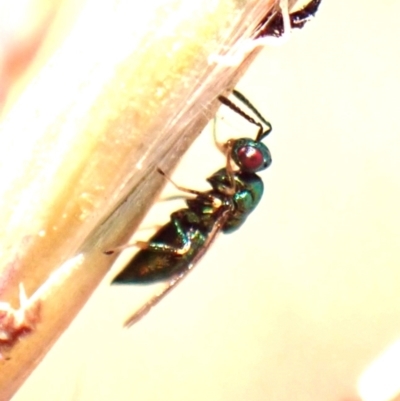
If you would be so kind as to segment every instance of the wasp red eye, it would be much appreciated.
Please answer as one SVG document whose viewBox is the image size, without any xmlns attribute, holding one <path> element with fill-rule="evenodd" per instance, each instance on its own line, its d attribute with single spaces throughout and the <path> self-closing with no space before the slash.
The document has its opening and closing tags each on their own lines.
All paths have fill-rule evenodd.
<svg viewBox="0 0 400 401">
<path fill-rule="evenodd" d="M 263 143 L 247 138 L 242 138 L 237 140 L 236 140 L 232 148 L 231 156 L 233 160 L 241 170 L 249 172 L 257 172 L 266 169 L 271 163 L 271 157 L 270 153 L 268 149 Z"/>
<path fill-rule="evenodd" d="M 250 171 L 258 171 L 262 167 L 264 162 L 264 158 L 262 153 L 259 149 L 249 146 L 244 146 L 237 150 L 237 158 L 242 169 Z"/>
</svg>

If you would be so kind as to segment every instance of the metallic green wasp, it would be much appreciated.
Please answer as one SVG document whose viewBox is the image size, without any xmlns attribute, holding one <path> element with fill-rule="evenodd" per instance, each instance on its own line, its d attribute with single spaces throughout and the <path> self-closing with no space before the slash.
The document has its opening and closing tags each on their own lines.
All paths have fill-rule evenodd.
<svg viewBox="0 0 400 401">
<path fill-rule="evenodd" d="M 258 204 L 263 194 L 263 182 L 256 173 L 265 169 L 271 164 L 271 154 L 262 140 L 273 130 L 271 126 L 241 93 L 233 91 L 234 95 L 252 111 L 256 119 L 251 117 L 235 104 L 223 96 L 218 97 L 221 102 L 259 129 L 255 139 L 248 138 L 230 139 L 220 147 L 226 156 L 226 166 L 216 172 L 207 179 L 212 189 L 203 192 L 179 187 L 178 188 L 196 196 L 186 200 L 187 207 L 172 213 L 169 221 L 152 236 L 149 241 L 135 243 L 141 249 L 115 278 L 113 283 L 124 284 L 152 283 L 159 281 L 166 281 L 166 288 L 148 302 L 127 321 L 125 325 L 130 326 L 144 315 L 168 293 L 187 275 L 210 246 L 219 231 L 229 233 L 239 228 Z M 161 174 L 165 175 L 162 171 L 158 170 Z"/>
</svg>

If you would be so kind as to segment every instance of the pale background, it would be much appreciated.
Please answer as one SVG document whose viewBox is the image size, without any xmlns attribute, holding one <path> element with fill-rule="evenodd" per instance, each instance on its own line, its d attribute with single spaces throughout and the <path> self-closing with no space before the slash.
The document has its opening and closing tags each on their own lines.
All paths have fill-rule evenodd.
<svg viewBox="0 0 400 401">
<path fill-rule="evenodd" d="M 187 280 L 141 322 L 130 330 L 122 330 L 121 323 L 134 308 L 135 296 L 141 291 L 133 287 L 109 287 L 110 275 L 73 324 L 16 396 L 13 401 L 104 401 L 115 400 L 165 401 L 243 400 L 262 401 L 357 401 L 357 381 L 364 370 L 383 351 L 400 338 L 400 250 L 400 182 L 400 73 L 399 26 L 400 1 L 382 0 L 378 2 L 323 0 L 318 18 L 280 47 L 266 48 L 238 86 L 272 123 L 275 130 L 266 141 L 273 155 L 272 167 L 263 174 L 266 190 L 262 203 L 238 233 L 221 237 Z M 182 185 L 203 189 L 205 176 L 222 167 L 223 160 L 212 145 L 210 131 L 206 130 L 176 172 L 174 179 Z M 163 223 L 170 212 L 163 212 L 148 223 Z"/>
</svg>

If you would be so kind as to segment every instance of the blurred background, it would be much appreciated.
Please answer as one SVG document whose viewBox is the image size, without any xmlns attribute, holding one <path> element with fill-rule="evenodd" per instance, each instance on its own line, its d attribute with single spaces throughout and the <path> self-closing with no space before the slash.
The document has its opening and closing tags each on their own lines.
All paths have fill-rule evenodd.
<svg viewBox="0 0 400 401">
<path fill-rule="evenodd" d="M 108 286 L 115 272 L 109 275 L 75 321 L 13 399 L 17 401 L 37 400 L 68 401 L 140 400 L 145 401 L 221 400 L 318 401 L 380 401 L 400 399 L 400 357 L 396 345 L 400 338 L 400 274 L 399 265 L 400 187 L 399 50 L 398 46 L 400 1 L 390 0 L 377 2 L 324 0 L 315 19 L 281 46 L 265 48 L 238 86 L 272 124 L 274 130 L 266 141 L 272 153 L 273 165 L 263 174 L 265 194 L 260 206 L 237 233 L 220 237 L 190 276 L 143 320 L 127 331 L 121 325 L 133 310 L 142 288 Z M 181 185 L 206 190 L 205 177 L 223 166 L 223 159 L 213 144 L 211 129 L 207 128 L 183 159 L 172 178 Z M 155 206 L 144 226 L 164 223 L 179 204 L 167 202 Z M 227 116 L 217 121 L 218 136 L 230 137 L 234 125 Z M 135 237 L 145 239 L 148 233 L 139 231 Z M 386 352 L 378 368 L 370 368 Z M 250 135 L 235 129 L 235 135 Z M 177 194 L 170 187 L 168 194 Z"/>
</svg>

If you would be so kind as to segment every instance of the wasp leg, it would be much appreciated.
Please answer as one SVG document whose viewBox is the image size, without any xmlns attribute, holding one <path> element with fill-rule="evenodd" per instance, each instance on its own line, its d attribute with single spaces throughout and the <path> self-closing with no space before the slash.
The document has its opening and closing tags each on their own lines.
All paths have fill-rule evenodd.
<svg viewBox="0 0 400 401">
<path fill-rule="evenodd" d="M 171 178 L 166 175 L 166 173 L 159 168 L 157 168 L 157 171 L 166 179 L 178 190 L 198 196 L 207 197 L 209 198 L 211 203 L 213 203 L 214 197 L 203 192 L 187 188 L 179 185 L 174 182 Z"/>
<path fill-rule="evenodd" d="M 180 222 L 177 218 L 172 216 L 171 219 L 176 231 L 176 234 L 182 246 L 180 247 L 175 246 L 161 242 L 155 241 L 138 241 L 120 246 L 114 248 L 103 252 L 104 254 L 109 255 L 119 251 L 119 252 L 127 248 L 132 247 L 137 247 L 143 250 L 147 249 L 148 250 L 176 255 L 177 256 L 182 256 L 187 253 L 191 246 L 191 242 Z"/>
<path fill-rule="evenodd" d="M 225 154 L 225 144 L 218 141 L 217 136 L 217 130 L 216 128 L 217 124 L 217 120 L 216 115 L 213 119 L 213 124 L 212 131 L 214 143 L 217 148 L 221 153 Z"/>
<path fill-rule="evenodd" d="M 167 180 L 177 189 L 183 192 L 189 193 L 197 196 L 198 195 L 202 194 L 202 192 L 187 188 L 179 185 L 174 182 L 164 171 L 159 168 L 157 168 L 157 172 L 160 174 Z"/>
</svg>

